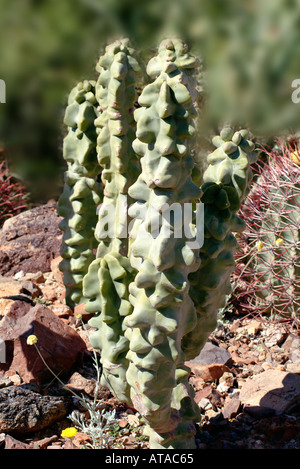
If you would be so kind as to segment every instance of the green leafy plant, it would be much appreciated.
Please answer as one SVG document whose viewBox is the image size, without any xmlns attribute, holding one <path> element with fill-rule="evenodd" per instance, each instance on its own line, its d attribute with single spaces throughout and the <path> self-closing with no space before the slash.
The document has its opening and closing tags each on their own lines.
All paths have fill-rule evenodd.
<svg viewBox="0 0 300 469">
<path fill-rule="evenodd" d="M 201 183 L 193 155 L 196 133 L 196 117 L 197 83 L 194 77 L 199 63 L 181 39 L 173 38 L 161 41 L 157 55 L 150 59 L 146 68 L 150 82 L 137 94 L 136 77 L 139 73 L 139 62 L 127 38 L 117 41 L 107 47 L 97 66 L 99 74 L 95 87 L 93 107 L 98 111 L 94 123 L 97 136 L 94 141 L 97 157 L 95 172 L 98 178 L 100 166 L 103 190 L 93 237 L 98 243 L 94 259 L 81 255 L 79 249 L 73 251 L 78 269 L 78 297 L 67 297 L 67 302 L 84 302 L 86 311 L 94 315 L 89 323 L 95 330 L 90 336 L 91 345 L 100 352 L 102 369 L 101 384 L 109 388 L 118 399 L 139 412 L 147 424 L 146 432 L 152 448 L 194 448 L 195 423 L 200 417 L 193 390 L 188 381 L 190 370 L 184 363 L 199 353 L 208 335 L 216 326 L 217 314 L 230 290 L 230 275 L 234 267 L 234 254 L 237 244 L 234 233 L 243 229 L 245 225 L 236 214 L 245 195 L 252 175 L 250 165 L 255 159 L 254 146 L 245 130 L 235 131 L 226 126 L 213 140 L 216 150 L 208 156 L 208 165 Z M 65 210 L 66 215 L 62 224 L 65 230 L 63 249 L 69 253 L 72 267 L 72 255 L 68 247 L 77 236 L 76 227 L 68 217 L 70 202 L 65 191 L 59 203 L 61 215 Z M 74 140 L 72 151 L 79 158 L 81 154 L 80 141 Z M 86 240 L 91 237 L 84 224 L 82 234 L 79 222 L 79 233 Z M 68 288 L 68 274 L 65 281 Z M 203 207 L 204 222 L 201 217 Z"/>
</svg>

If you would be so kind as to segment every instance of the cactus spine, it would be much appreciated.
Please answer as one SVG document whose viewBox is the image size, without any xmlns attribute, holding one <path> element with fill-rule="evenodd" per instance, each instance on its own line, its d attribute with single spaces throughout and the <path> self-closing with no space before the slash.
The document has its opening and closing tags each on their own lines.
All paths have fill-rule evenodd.
<svg viewBox="0 0 300 469">
<path fill-rule="evenodd" d="M 269 153 L 268 162 L 259 169 L 258 177 L 247 199 L 242 206 L 241 215 L 247 225 L 244 233 L 239 236 L 241 245 L 244 249 L 243 256 L 243 262 L 238 261 L 242 283 L 238 287 L 236 294 L 241 304 L 252 312 L 263 314 L 270 314 L 274 318 L 299 324 L 300 298 L 300 250 L 299 246 L 300 232 L 300 166 L 291 159 L 289 149 L 281 144 L 281 154 L 273 152 Z M 242 253 L 238 252 L 236 258 L 241 257 Z M 245 260 L 245 250 L 249 251 Z"/>
<path fill-rule="evenodd" d="M 95 224 L 97 219 L 96 208 L 101 201 L 102 189 L 97 178 L 102 169 L 98 166 L 95 140 L 96 132 L 94 121 L 97 116 L 97 103 L 95 95 L 95 82 L 86 80 L 77 85 L 70 93 L 64 120 L 69 129 L 67 135 L 64 140 L 63 155 L 68 165 L 65 175 L 64 189 L 58 203 L 58 212 L 63 218 L 59 228 L 64 232 L 61 253 L 63 259 L 60 265 L 60 269 L 64 274 L 64 280 L 66 287 L 66 303 L 71 307 L 86 301 L 82 294 L 82 282 L 89 265 L 94 258 L 93 250 L 97 247 L 94 236 Z"/>
</svg>

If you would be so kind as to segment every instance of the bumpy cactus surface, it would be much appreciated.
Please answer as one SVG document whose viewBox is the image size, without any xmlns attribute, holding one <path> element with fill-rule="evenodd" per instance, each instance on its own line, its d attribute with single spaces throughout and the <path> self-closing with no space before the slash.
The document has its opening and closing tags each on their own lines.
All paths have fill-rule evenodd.
<svg viewBox="0 0 300 469">
<path fill-rule="evenodd" d="M 269 153 L 268 161 L 259 171 L 259 176 L 243 206 L 240 214 L 246 224 L 246 229 L 240 236 L 240 245 L 242 249 L 237 253 L 237 258 L 243 258 L 239 261 L 237 269 L 241 279 L 235 294 L 243 307 L 253 313 L 268 314 L 279 320 L 291 321 L 299 324 L 300 320 L 300 200 L 300 167 L 297 162 L 292 160 L 289 148 L 281 145 L 279 154 L 275 152 Z"/>
<path fill-rule="evenodd" d="M 152 447 L 163 439 L 165 444 L 179 447 L 195 428 L 190 423 L 193 412 L 188 415 L 186 407 L 192 405 L 192 392 L 187 381 L 189 370 L 185 367 L 181 344 L 182 337 L 194 327 L 196 315 L 193 303 L 189 295 L 188 275 L 199 267 L 197 252 L 188 247 L 186 236 L 176 237 L 176 229 L 182 228 L 183 219 L 179 220 L 182 226 L 176 226 L 176 217 L 167 217 L 163 207 L 175 205 L 182 210 L 185 202 L 198 201 L 202 191 L 193 183 L 191 175 L 194 163 L 189 150 L 189 141 L 194 135 L 194 128 L 191 116 L 191 96 L 188 77 L 197 63 L 186 51 L 181 42 L 166 41 L 161 45 L 158 56 L 150 61 L 147 71 L 155 80 L 145 87 L 139 99 L 140 108 L 135 111 L 137 126 L 136 139 L 133 143 L 133 148 L 140 157 L 142 170 L 136 182 L 129 188 L 129 194 L 138 202 L 131 207 L 132 213 L 138 206 L 143 216 L 133 224 L 130 258 L 139 271 L 130 287 L 130 299 L 134 311 L 124 320 L 127 327 L 125 334 L 129 341 L 129 351 L 127 355 L 130 362 L 126 377 L 131 388 L 131 396 L 134 406 L 146 419 L 152 429 L 162 436 L 154 438 Z M 178 442 L 172 432 L 181 425 Z M 154 235 L 148 227 L 157 222 L 157 226 Z M 176 391 L 176 403 L 172 398 L 174 387 Z"/>
<path fill-rule="evenodd" d="M 64 280 L 66 288 L 66 303 L 72 307 L 86 301 L 82 293 L 82 281 L 94 256 L 93 251 L 97 246 L 94 236 L 95 225 L 97 220 L 96 208 L 101 200 L 102 188 L 98 181 L 97 177 L 101 171 L 97 161 L 95 120 L 98 115 L 97 109 L 98 105 L 95 95 L 95 82 L 86 80 L 77 85 L 70 93 L 64 121 L 70 130 L 64 140 L 63 155 L 68 164 L 68 168 L 65 174 L 65 180 L 64 189 L 58 203 L 58 214 L 63 217 L 60 228 L 63 232 L 63 243 L 61 249 L 63 260 L 60 264 L 60 269 L 64 274 Z"/>
<path fill-rule="evenodd" d="M 247 193 L 252 174 L 250 166 L 256 159 L 253 142 L 248 139 L 248 131 L 242 130 L 234 132 L 230 127 L 225 127 L 218 136 L 213 137 L 213 142 L 217 149 L 207 157 L 209 165 L 203 176 L 204 182 L 202 186 L 203 194 L 201 200 L 204 205 L 204 242 L 200 250 L 200 268 L 189 277 L 191 285 L 190 294 L 195 304 L 197 312 L 197 326 L 183 338 L 183 348 L 187 358 L 191 359 L 197 356 L 207 339 L 211 331 L 215 329 L 218 310 L 224 306 L 226 297 L 231 292 L 230 276 L 234 269 L 235 265 L 234 255 L 237 248 L 237 242 L 234 234 L 242 231 L 245 227 L 245 222 L 235 214 L 239 209 L 242 201 Z"/>
<path fill-rule="evenodd" d="M 93 131 L 93 154 L 98 159 L 94 164 L 94 182 L 101 172 L 103 194 L 96 216 L 95 204 L 89 208 L 93 213 L 89 220 L 94 223 L 94 232 L 89 232 L 98 246 L 95 257 L 83 258 L 81 274 L 82 291 L 78 301 L 86 302 L 85 311 L 94 314 L 89 324 L 96 329 L 90 336 L 92 346 L 100 352 L 103 371 L 102 384 L 108 387 L 117 398 L 139 411 L 147 423 L 147 430 L 152 448 L 194 448 L 195 422 L 199 421 L 199 412 L 194 400 L 194 392 L 188 381 L 190 370 L 185 363 L 199 353 L 209 333 L 214 329 L 216 315 L 230 287 L 229 278 L 234 266 L 233 253 L 237 243 L 233 234 L 245 226 L 236 215 L 251 178 L 250 165 L 254 159 L 253 144 L 248 140 L 246 131 L 235 132 L 226 127 L 214 141 L 217 148 L 208 158 L 209 166 L 204 175 L 203 187 L 199 186 L 192 148 L 195 138 L 194 120 L 197 114 L 194 105 L 197 95 L 197 85 L 193 76 L 199 61 L 189 53 L 186 45 L 179 38 L 162 41 L 155 57 L 150 60 L 146 69 L 150 80 L 137 98 L 135 80 L 138 69 L 136 58 L 128 40 L 117 41 L 107 47 L 97 66 L 99 77 L 95 86 L 94 120 L 91 124 Z M 72 215 L 66 188 L 60 202 L 60 214 L 65 210 L 65 233 L 69 233 Z M 204 226 L 198 222 L 198 208 L 204 207 Z M 199 235 L 204 231 L 204 244 L 199 243 Z M 65 235 L 64 244 L 70 242 Z"/>
<path fill-rule="evenodd" d="M 129 222 L 129 217 L 126 213 L 129 200 L 127 196 L 129 187 L 135 180 L 138 174 L 138 159 L 132 147 L 136 125 L 133 117 L 134 105 L 137 98 L 135 86 L 135 75 L 138 69 L 138 64 L 128 40 L 115 42 L 107 47 L 105 53 L 100 59 L 97 66 L 99 77 L 96 84 L 96 96 L 99 102 L 99 116 L 95 121 L 97 132 L 97 153 L 99 163 L 103 169 L 102 180 L 104 187 L 103 198 L 95 231 L 95 237 L 98 242 L 97 257 L 91 264 L 83 286 L 84 294 L 87 299 L 86 310 L 95 314 L 90 324 L 98 330 L 90 336 L 91 344 L 97 349 L 101 349 L 102 377 L 102 384 L 108 386 L 120 400 L 130 403 L 129 386 L 126 379 L 128 340 L 124 335 L 123 318 L 130 313 L 132 308 L 128 298 L 128 285 L 133 279 L 133 270 L 127 258 L 128 248 L 127 232 L 123 233 Z M 113 233 L 107 230 L 107 218 L 111 216 L 113 210 Z"/>
</svg>

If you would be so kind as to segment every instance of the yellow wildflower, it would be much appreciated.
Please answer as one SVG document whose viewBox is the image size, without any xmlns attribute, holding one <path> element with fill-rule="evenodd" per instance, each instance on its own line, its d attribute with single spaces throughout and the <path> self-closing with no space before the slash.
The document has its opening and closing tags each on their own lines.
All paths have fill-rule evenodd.
<svg viewBox="0 0 300 469">
<path fill-rule="evenodd" d="M 76 315 L 76 318 L 81 319 L 82 317 L 82 313 L 81 315 L 80 313 Z"/>
<path fill-rule="evenodd" d="M 277 238 L 275 242 L 276 246 L 279 247 L 284 243 L 284 240 L 280 238 Z"/>
<path fill-rule="evenodd" d="M 259 240 L 256 244 L 257 251 L 261 252 L 259 251 L 261 251 L 263 247 L 263 243 L 260 241 Z"/>
<path fill-rule="evenodd" d="M 78 430 L 74 427 L 69 427 L 65 429 L 64 429 L 61 434 L 62 437 L 71 438 L 73 437 L 77 434 Z"/>
<path fill-rule="evenodd" d="M 35 344 L 38 340 L 36 336 L 34 335 L 29 335 L 27 338 L 27 344 L 30 345 L 31 345 Z"/>
<path fill-rule="evenodd" d="M 293 161 L 298 164 L 300 164 L 300 154 L 297 152 L 292 152 L 291 154 L 290 152 L 290 157 L 292 160 Z"/>
</svg>

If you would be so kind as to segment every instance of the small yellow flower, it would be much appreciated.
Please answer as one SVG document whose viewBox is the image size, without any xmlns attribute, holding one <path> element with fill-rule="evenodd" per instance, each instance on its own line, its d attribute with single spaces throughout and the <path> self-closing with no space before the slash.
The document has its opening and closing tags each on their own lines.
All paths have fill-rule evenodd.
<svg viewBox="0 0 300 469">
<path fill-rule="evenodd" d="M 276 246 L 279 247 L 284 243 L 284 240 L 280 238 L 277 238 L 275 242 Z"/>
<path fill-rule="evenodd" d="M 78 314 L 77 313 L 76 318 L 81 319 L 82 318 L 82 314 Z"/>
<path fill-rule="evenodd" d="M 78 430 L 74 427 L 69 427 L 65 429 L 64 429 L 61 434 L 62 437 L 71 438 L 75 436 L 78 432 Z"/>
<path fill-rule="evenodd" d="M 260 241 L 258 241 L 255 246 L 256 246 L 258 252 L 259 251 L 260 252 L 261 251 L 263 247 L 263 243 Z"/>
<path fill-rule="evenodd" d="M 29 335 L 27 338 L 27 344 L 30 345 L 31 345 L 35 344 L 38 340 L 36 336 L 34 335 Z"/>
<path fill-rule="evenodd" d="M 293 161 L 298 164 L 300 164 L 300 154 L 297 152 L 292 152 L 291 154 L 290 152 L 290 157 L 292 160 Z"/>
</svg>

